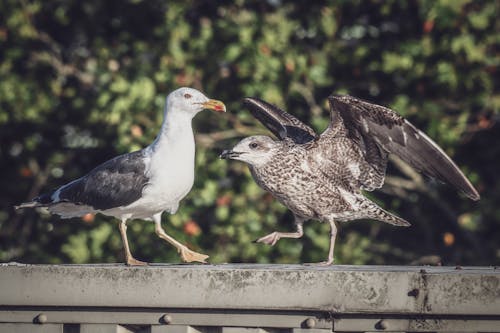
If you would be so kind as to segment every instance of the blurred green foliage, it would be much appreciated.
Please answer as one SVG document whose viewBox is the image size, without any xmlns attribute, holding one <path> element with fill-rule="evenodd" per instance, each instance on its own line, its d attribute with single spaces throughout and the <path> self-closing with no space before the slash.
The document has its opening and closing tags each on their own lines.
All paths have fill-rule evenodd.
<svg viewBox="0 0 500 333">
<path fill-rule="evenodd" d="M 193 122 L 197 135 L 197 175 L 194 187 L 175 216 L 164 215 L 164 226 L 173 236 L 194 249 L 208 253 L 213 263 L 233 262 L 292 263 L 324 260 L 328 251 L 328 227 L 313 220 L 305 225 L 305 236 L 300 240 L 281 240 L 274 248 L 251 241 L 275 230 L 292 230 L 292 215 L 253 182 L 245 164 L 218 160 L 219 151 L 234 144 L 242 136 L 266 132 L 239 104 L 244 96 L 256 96 L 281 106 L 321 131 L 328 125 L 326 98 L 330 93 L 346 93 L 394 108 L 431 136 L 455 159 L 482 194 L 479 204 L 467 200 L 448 187 L 423 180 L 396 164 L 390 166 L 388 184 L 370 197 L 413 223 L 412 228 L 400 229 L 374 222 L 353 222 L 342 226 L 336 249 L 336 262 L 354 264 L 401 264 L 433 262 L 488 265 L 500 263 L 500 234 L 499 125 L 500 5 L 499 1 L 441 0 L 401 1 L 139 1 L 27 1 L 5 0 L 0 3 L 0 187 L 0 260 L 36 263 L 76 263 L 122 261 L 122 246 L 115 219 L 102 216 L 65 220 L 29 209 L 16 214 L 12 206 L 87 173 L 92 167 L 116 155 L 142 148 L 153 140 L 161 123 L 165 95 L 180 86 L 191 86 L 227 103 L 228 114 L 201 113 Z M 128 239 L 137 258 L 154 262 L 179 262 L 176 251 L 155 236 L 152 222 L 131 221 Z"/>
</svg>

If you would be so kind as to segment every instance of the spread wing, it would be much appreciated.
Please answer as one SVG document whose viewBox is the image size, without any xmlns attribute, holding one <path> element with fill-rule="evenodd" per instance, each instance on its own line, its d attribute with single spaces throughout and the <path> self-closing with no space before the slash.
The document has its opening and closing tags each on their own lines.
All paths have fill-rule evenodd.
<svg viewBox="0 0 500 333">
<path fill-rule="evenodd" d="M 242 103 L 249 109 L 253 116 L 257 119 L 277 137 L 282 140 L 289 138 L 298 144 L 306 143 L 316 139 L 318 135 L 311 128 L 290 114 L 279 108 L 262 100 L 255 98 L 245 98 Z"/>
<path fill-rule="evenodd" d="M 44 194 L 33 200 L 42 206 L 49 206 L 60 203 L 69 203 L 90 206 L 94 209 L 99 210 L 104 210 L 122 206 L 126 206 L 137 200 L 141 197 L 144 186 L 148 183 L 148 179 L 145 174 L 145 165 L 142 151 L 135 152 L 118 156 L 96 167 L 85 176 L 63 186 L 51 193 Z"/>
<path fill-rule="evenodd" d="M 456 165 L 437 144 L 406 120 L 390 109 L 363 101 L 350 96 L 329 96 L 331 111 L 331 122 L 329 128 L 325 131 L 324 136 L 334 135 L 340 131 L 345 131 L 345 135 L 364 150 L 369 148 L 375 161 L 377 154 L 374 144 L 383 151 L 378 154 L 383 157 L 384 152 L 392 153 L 398 156 L 417 170 L 456 187 L 472 200 L 479 200 L 480 196 L 476 190 Z"/>
</svg>

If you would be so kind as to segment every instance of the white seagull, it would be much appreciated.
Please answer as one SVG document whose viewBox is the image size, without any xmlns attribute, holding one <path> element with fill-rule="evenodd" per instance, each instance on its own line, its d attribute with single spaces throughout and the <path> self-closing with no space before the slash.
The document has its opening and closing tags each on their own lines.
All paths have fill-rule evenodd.
<svg viewBox="0 0 500 333">
<path fill-rule="evenodd" d="M 50 212 L 65 218 L 80 217 L 89 213 L 99 213 L 121 219 L 119 227 L 124 247 L 127 265 L 146 265 L 132 256 L 128 243 L 126 232 L 128 219 L 154 220 L 156 234 L 176 248 L 184 262 L 205 262 L 208 256 L 191 250 L 167 234 L 161 226 L 161 216 L 164 211 L 174 214 L 177 210 L 180 202 L 191 190 L 194 180 L 195 143 L 191 123 L 194 116 L 205 108 L 220 112 L 225 112 L 225 106 L 221 101 L 210 99 L 197 90 L 184 87 L 174 91 L 167 96 L 163 122 L 160 132 L 152 144 L 141 150 L 118 156 L 96 167 L 86 175 L 67 184 L 51 192 L 40 195 L 29 202 L 23 203 L 15 208 L 47 207 Z"/>
</svg>

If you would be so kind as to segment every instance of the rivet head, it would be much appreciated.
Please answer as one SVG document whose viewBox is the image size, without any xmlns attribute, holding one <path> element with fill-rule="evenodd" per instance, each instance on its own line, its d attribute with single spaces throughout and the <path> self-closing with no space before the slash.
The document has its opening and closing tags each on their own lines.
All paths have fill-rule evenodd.
<svg viewBox="0 0 500 333">
<path fill-rule="evenodd" d="M 383 320 L 379 320 L 375 325 L 375 329 L 379 330 L 383 330 L 387 329 L 387 323 Z"/>
<path fill-rule="evenodd" d="M 47 316 L 45 314 L 41 313 L 42 314 L 37 315 L 34 320 L 35 324 L 36 323 L 42 324 L 47 322 Z"/>
<path fill-rule="evenodd" d="M 161 317 L 160 321 L 165 324 L 170 324 L 172 322 L 172 318 L 169 314 L 165 314 Z"/>
<path fill-rule="evenodd" d="M 308 328 L 314 328 L 316 325 L 316 320 L 313 318 L 307 318 L 305 322 L 305 326 Z"/>
</svg>

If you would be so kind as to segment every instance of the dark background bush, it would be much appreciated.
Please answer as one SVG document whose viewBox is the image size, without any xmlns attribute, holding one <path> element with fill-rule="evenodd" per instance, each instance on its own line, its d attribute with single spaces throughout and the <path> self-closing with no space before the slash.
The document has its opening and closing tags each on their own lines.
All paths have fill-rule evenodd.
<svg viewBox="0 0 500 333">
<path fill-rule="evenodd" d="M 219 152 L 235 143 L 241 136 L 267 132 L 241 107 L 241 98 L 254 95 L 279 105 L 321 131 L 328 123 L 326 97 L 331 93 L 346 93 L 394 108 L 434 139 L 458 164 L 480 192 L 483 200 L 474 204 L 449 187 L 428 181 L 399 163 L 392 163 L 385 188 L 368 196 L 413 223 L 411 228 L 401 229 L 366 220 L 342 225 L 335 256 L 338 263 L 361 264 L 394 264 L 429 263 L 487 265 L 500 263 L 500 240 L 499 125 L 500 3 L 496 1 L 245 1 L 28 1 L 6 0 L 0 3 L 0 229 L 0 260 L 34 263 L 79 263 L 122 261 L 122 246 L 115 219 L 102 216 L 65 220 L 32 210 L 16 213 L 12 206 L 87 173 L 94 166 L 118 154 L 142 148 L 153 140 L 161 124 L 165 95 L 181 86 L 192 86 L 226 103 L 229 113 L 222 115 L 204 112 L 193 121 L 197 136 L 197 174 L 195 186 L 175 216 L 164 215 L 164 226 L 175 238 L 211 255 L 211 262 L 254 262 L 293 263 L 324 260 L 328 246 L 328 227 L 313 220 L 306 224 L 303 240 L 282 240 L 273 248 L 250 241 L 275 230 L 292 230 L 292 214 L 256 186 L 243 163 L 218 160 Z M 174 250 L 155 236 L 151 222 L 130 221 L 129 237 L 135 257 L 154 262 L 179 262 Z"/>
</svg>

